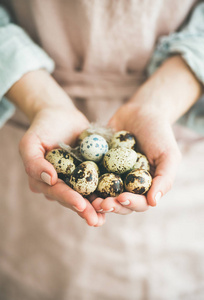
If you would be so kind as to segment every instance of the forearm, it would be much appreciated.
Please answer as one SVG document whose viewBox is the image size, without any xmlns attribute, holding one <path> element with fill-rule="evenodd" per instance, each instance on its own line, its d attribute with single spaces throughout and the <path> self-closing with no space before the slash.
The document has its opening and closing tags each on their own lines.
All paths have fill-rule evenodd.
<svg viewBox="0 0 204 300">
<path fill-rule="evenodd" d="M 159 114 L 164 116 L 166 118 L 172 123 L 174 122 L 181 116 L 197 101 L 200 96 L 202 91 L 202 87 L 201 83 L 197 80 L 195 76 L 180 56 L 175 56 L 168 59 L 140 88 L 131 99 L 130 102 L 134 103 L 140 107 L 142 107 L 143 113 L 146 111 L 150 111 L 154 112 L 159 111 Z"/>
<path fill-rule="evenodd" d="M 27 73 L 18 81 L 10 88 L 6 95 L 7 98 L 17 106 L 20 110 L 24 112 L 29 119 L 31 121 L 37 112 L 47 107 L 56 107 L 56 108 L 61 106 L 71 108 L 69 109 L 74 109 L 74 106 L 71 100 L 63 90 L 57 83 L 50 75 L 47 71 L 43 70 L 38 70 Z"/>
</svg>

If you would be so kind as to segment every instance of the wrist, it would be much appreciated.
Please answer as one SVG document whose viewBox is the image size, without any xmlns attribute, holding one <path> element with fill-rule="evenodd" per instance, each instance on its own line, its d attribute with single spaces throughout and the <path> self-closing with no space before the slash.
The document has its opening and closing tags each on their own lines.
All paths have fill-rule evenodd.
<svg viewBox="0 0 204 300">
<path fill-rule="evenodd" d="M 6 95 L 7 98 L 23 111 L 30 121 L 32 121 L 36 114 L 40 111 L 49 108 L 57 108 L 63 107 L 69 109 L 76 109 L 71 100 L 64 91 L 50 75 L 49 73 L 44 70 L 38 70 L 27 73 L 18 81 L 10 88 Z"/>
<path fill-rule="evenodd" d="M 137 103 L 137 104 L 143 112 L 147 110 L 157 112 L 165 117 L 170 123 L 174 122 L 188 110 L 199 98 L 202 92 L 202 87 L 201 83 L 197 80 L 195 76 L 180 56 L 175 56 L 168 59 L 138 90 L 133 96 L 130 101 L 130 103 Z"/>
</svg>

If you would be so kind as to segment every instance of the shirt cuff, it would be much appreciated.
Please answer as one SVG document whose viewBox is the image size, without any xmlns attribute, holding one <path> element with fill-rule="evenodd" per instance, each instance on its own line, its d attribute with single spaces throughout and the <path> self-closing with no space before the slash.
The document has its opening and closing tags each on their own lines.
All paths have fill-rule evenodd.
<svg viewBox="0 0 204 300">
<path fill-rule="evenodd" d="M 9 90 L 12 85 L 22 77 L 25 73 L 39 69 L 43 68 L 51 73 L 54 69 L 54 62 L 39 46 L 34 43 L 24 31 L 24 30 L 19 27 L 11 23 L 6 26 L 0 27 L 0 75 L 0 100 L 5 93 Z"/>
<path fill-rule="evenodd" d="M 200 3 L 193 12 L 188 24 L 186 24 L 180 32 L 173 33 L 168 36 L 161 37 L 155 50 L 153 54 L 150 62 L 147 69 L 149 75 L 155 72 L 158 67 L 169 57 L 176 54 L 180 54 L 186 63 L 190 68 L 198 80 L 204 85 L 204 3 Z M 200 134 L 204 135 L 204 100 L 201 98 L 178 122 L 181 124 L 191 128 L 198 132 Z"/>
<path fill-rule="evenodd" d="M 197 78 L 200 82 L 204 84 L 204 2 L 196 7 L 188 23 L 180 31 L 160 38 L 157 46 L 153 54 L 150 62 L 148 66 L 147 70 L 150 76 L 169 56 L 176 54 L 180 54 L 194 73 Z"/>
<path fill-rule="evenodd" d="M 169 35 L 171 36 L 161 38 L 157 47 L 154 53 L 151 61 L 148 67 L 148 72 L 150 76 L 166 59 L 172 55 L 176 54 L 180 54 L 184 60 L 190 68 L 198 80 L 204 85 L 204 31 L 203 35 L 190 33 L 176 33 Z"/>
<path fill-rule="evenodd" d="M 44 69 L 51 73 L 54 69 L 54 61 L 46 54 L 44 50 L 40 48 L 37 44 L 35 44 L 22 28 L 12 23 L 8 23 L 8 19 L 1 8 L 4 19 L 1 15 L 0 30 L 0 101 L 14 83 L 18 81 L 22 76 L 28 72 L 40 69 Z M 7 100 L 3 99 L 5 100 L 0 102 L 0 127 L 9 119 L 14 112 L 14 105 Z"/>
</svg>

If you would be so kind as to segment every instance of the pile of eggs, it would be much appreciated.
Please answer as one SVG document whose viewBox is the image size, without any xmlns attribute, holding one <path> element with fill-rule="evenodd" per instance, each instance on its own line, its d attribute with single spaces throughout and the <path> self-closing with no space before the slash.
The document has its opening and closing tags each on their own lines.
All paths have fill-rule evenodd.
<svg viewBox="0 0 204 300">
<path fill-rule="evenodd" d="M 137 194 L 145 194 L 149 189 L 152 182 L 152 178 L 149 172 L 150 170 L 150 165 L 145 155 L 142 154 L 135 151 L 136 147 L 136 140 L 133 134 L 127 131 L 120 131 L 115 133 L 108 143 L 105 138 L 98 134 L 91 134 L 84 130 L 79 137 L 78 142 L 81 155 L 84 160 L 81 164 L 79 161 L 66 151 L 62 149 L 54 149 L 48 152 L 45 157 L 55 168 L 59 177 L 63 179 L 70 187 L 85 197 L 95 192 L 102 198 L 114 197 L 125 191 Z"/>
</svg>

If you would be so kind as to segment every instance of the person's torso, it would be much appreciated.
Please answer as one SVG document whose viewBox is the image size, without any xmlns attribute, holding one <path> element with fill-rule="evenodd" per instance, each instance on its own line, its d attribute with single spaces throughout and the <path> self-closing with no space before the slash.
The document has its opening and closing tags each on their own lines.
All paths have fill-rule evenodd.
<svg viewBox="0 0 204 300">
<path fill-rule="evenodd" d="M 145 69 L 151 57 L 157 41 L 160 36 L 169 34 L 177 30 L 185 20 L 197 0 L 184 0 L 180 1 L 174 0 L 106 0 L 74 0 L 51 0 L 47 1 L 37 0 L 9 0 L 10 8 L 14 13 L 17 23 L 26 30 L 33 39 L 54 59 L 56 66 L 54 76 L 67 93 L 74 98 L 104 98 L 108 99 L 119 98 L 126 99 L 130 97 L 145 78 Z"/>
</svg>

